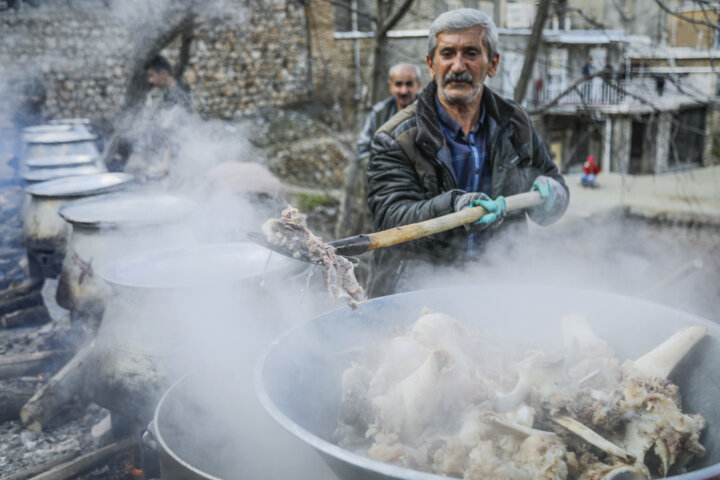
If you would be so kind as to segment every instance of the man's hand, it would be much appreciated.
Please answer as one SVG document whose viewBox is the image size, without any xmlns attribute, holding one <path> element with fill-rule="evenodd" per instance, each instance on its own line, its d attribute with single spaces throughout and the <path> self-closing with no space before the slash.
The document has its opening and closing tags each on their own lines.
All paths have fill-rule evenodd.
<svg viewBox="0 0 720 480">
<path fill-rule="evenodd" d="M 459 211 L 466 208 L 482 206 L 488 213 L 475 222 L 470 225 L 465 225 L 466 230 L 481 231 L 489 227 L 493 229 L 497 228 L 504 220 L 506 213 L 506 203 L 503 196 L 499 196 L 494 200 L 485 194 L 472 192 L 460 195 L 455 199 L 454 206 L 454 211 Z"/>
<path fill-rule="evenodd" d="M 541 196 L 545 201 L 541 206 L 544 211 L 548 212 L 552 210 L 558 194 L 557 188 L 553 188 L 553 184 L 554 180 L 546 176 L 540 176 L 537 177 L 532 185 L 531 191 L 539 191 Z"/>
</svg>

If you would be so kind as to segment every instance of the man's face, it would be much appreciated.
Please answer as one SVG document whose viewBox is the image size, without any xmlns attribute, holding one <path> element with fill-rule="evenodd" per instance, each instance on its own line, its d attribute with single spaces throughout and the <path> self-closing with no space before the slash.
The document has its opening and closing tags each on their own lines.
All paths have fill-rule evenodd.
<svg viewBox="0 0 720 480">
<path fill-rule="evenodd" d="M 168 74 L 164 69 L 159 71 L 151 68 L 147 70 L 147 79 L 148 83 L 154 87 L 166 87 Z"/>
<path fill-rule="evenodd" d="M 391 78 L 388 82 L 390 92 L 395 99 L 399 110 L 403 109 L 409 105 L 414 101 L 421 83 L 416 77 L 416 73 L 414 68 L 408 67 L 406 68 L 397 68 L 393 73 Z"/>
<path fill-rule="evenodd" d="M 489 60 L 487 50 L 483 42 L 485 31 L 481 26 L 474 26 L 460 31 L 440 33 L 437 37 L 438 42 L 433 58 L 427 57 L 427 62 L 431 73 L 438 85 L 438 91 L 442 98 L 450 104 L 467 104 L 478 98 L 483 89 L 485 79 L 496 75 L 499 59 L 499 53 Z"/>
</svg>

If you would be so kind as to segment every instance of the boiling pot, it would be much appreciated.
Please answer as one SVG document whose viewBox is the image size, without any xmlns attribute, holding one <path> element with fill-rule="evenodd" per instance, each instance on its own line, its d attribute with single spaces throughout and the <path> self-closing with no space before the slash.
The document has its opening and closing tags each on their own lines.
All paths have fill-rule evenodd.
<svg viewBox="0 0 720 480">
<path fill-rule="evenodd" d="M 101 173 L 99 174 L 59 178 L 31 185 L 25 188 L 27 195 L 20 213 L 22 224 L 22 238 L 30 257 L 39 263 L 45 276 L 57 276 L 56 257 L 62 258 L 71 228 L 57 213 L 62 205 L 76 201 L 84 197 L 94 196 L 121 189 L 129 185 L 133 177 L 123 173 Z"/>
<path fill-rule="evenodd" d="M 267 250 L 252 243 L 232 243 L 203 245 L 154 251 L 117 259 L 101 270 L 101 275 L 112 289 L 95 341 L 95 402 L 145 424 L 150 420 L 157 401 L 172 383 L 202 362 L 220 362 L 215 355 L 249 348 L 249 342 L 240 334 L 240 340 L 232 339 L 233 332 L 248 330 L 274 332 L 263 335 L 268 339 L 277 334 L 280 312 L 267 298 L 266 292 L 286 282 L 298 269 L 298 263 L 285 257 L 274 255 L 269 259 Z M 260 322 L 260 311 L 270 305 L 269 317 Z"/>
<path fill-rule="evenodd" d="M 312 448 L 279 426 L 263 409 L 253 391 L 248 367 L 238 361 L 239 366 L 232 370 L 215 368 L 203 368 L 183 377 L 167 390 L 158 403 L 149 432 L 144 438 L 158 451 L 163 480 L 264 479 L 271 480 L 300 479 L 331 480 L 338 479 Z"/>
<path fill-rule="evenodd" d="M 178 245 L 184 242 L 184 227 L 178 224 L 195 210 L 196 204 L 192 201 L 168 194 L 135 192 L 124 192 L 99 198 L 86 200 L 62 207 L 59 211 L 60 216 L 73 228 L 63 261 L 56 296 L 57 303 L 65 308 L 93 313 L 102 312 L 109 293 L 109 287 L 97 273 L 104 265 L 121 256 L 162 247 Z"/>
<path fill-rule="evenodd" d="M 22 174 L 22 178 L 28 185 L 58 178 L 62 178 L 74 176 L 79 176 L 103 173 L 107 170 L 103 166 L 99 165 L 87 165 L 83 166 L 62 168 L 40 168 L 29 170 Z"/>
<path fill-rule="evenodd" d="M 692 325 L 705 325 L 709 336 L 696 346 L 676 368 L 670 378 L 681 388 L 684 411 L 703 415 L 708 423 L 700 439 L 708 452 L 692 464 L 693 471 L 672 477 L 679 479 L 705 479 L 720 474 L 720 371 L 720 326 L 697 316 L 660 305 L 617 295 L 579 290 L 514 285 L 510 286 L 471 286 L 414 292 L 375 299 L 353 310 L 341 309 L 328 313 L 283 335 L 266 350 L 255 370 L 255 384 L 262 404 L 278 423 L 319 452 L 328 464 L 343 479 L 439 479 L 443 477 L 372 460 L 338 447 L 332 441 L 341 393 L 340 376 L 353 359 L 354 347 L 369 345 L 389 336 L 397 326 L 408 326 L 416 321 L 423 306 L 446 313 L 472 327 L 490 328 L 502 335 L 507 342 L 529 341 L 550 348 L 562 347 L 560 319 L 569 313 L 583 312 L 595 333 L 611 345 L 619 359 L 634 359 L 652 349 L 681 328 Z"/>
</svg>

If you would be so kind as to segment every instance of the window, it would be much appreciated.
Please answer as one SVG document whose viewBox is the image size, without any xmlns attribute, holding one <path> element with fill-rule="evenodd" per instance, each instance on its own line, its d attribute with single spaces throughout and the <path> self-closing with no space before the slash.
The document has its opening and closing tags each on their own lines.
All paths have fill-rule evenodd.
<svg viewBox="0 0 720 480">
<path fill-rule="evenodd" d="M 704 149 L 704 138 L 706 111 L 703 107 L 699 109 L 691 109 L 680 112 L 673 117 L 671 135 L 669 165 L 671 169 L 693 165 L 701 165 Z"/>
<path fill-rule="evenodd" d="M 374 31 L 373 22 L 371 21 L 372 11 L 369 0 L 334 0 L 334 28 L 336 32 L 349 32 L 353 31 L 352 24 L 352 5 L 356 4 L 357 13 L 358 31 L 365 32 L 369 32 Z"/>
</svg>

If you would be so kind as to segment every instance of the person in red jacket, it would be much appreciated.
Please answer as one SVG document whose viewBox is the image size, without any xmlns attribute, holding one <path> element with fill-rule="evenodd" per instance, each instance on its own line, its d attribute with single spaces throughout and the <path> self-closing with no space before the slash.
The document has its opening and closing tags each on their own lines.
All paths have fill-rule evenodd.
<svg viewBox="0 0 720 480">
<path fill-rule="evenodd" d="M 595 160 L 594 156 L 588 155 L 585 162 L 583 166 L 583 172 L 581 176 L 581 184 L 585 187 L 595 187 L 596 176 L 600 173 L 600 169 Z"/>
</svg>

